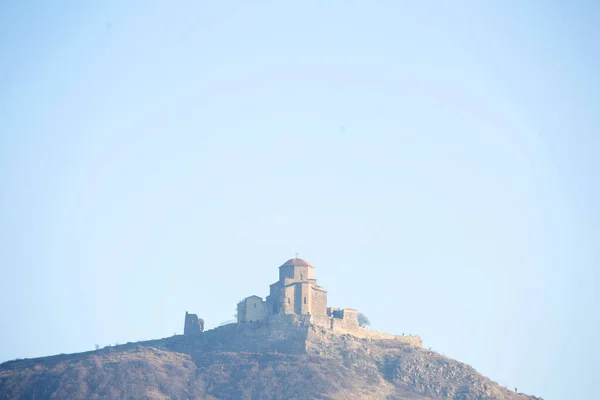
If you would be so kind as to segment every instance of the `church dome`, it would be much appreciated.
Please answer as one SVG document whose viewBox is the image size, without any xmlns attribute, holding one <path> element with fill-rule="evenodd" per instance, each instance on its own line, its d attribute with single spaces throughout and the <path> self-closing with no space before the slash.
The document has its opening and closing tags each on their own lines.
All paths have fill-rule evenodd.
<svg viewBox="0 0 600 400">
<path fill-rule="evenodd" d="M 282 266 L 297 266 L 312 267 L 314 268 L 311 264 L 304 260 L 299 258 L 292 258 L 285 262 Z"/>
</svg>

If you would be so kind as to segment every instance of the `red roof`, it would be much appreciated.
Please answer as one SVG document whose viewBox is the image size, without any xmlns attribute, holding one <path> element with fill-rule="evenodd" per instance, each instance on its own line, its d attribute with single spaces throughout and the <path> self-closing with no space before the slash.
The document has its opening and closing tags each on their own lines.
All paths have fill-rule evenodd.
<svg viewBox="0 0 600 400">
<path fill-rule="evenodd" d="M 312 267 L 312 265 L 306 261 L 302 259 L 298 258 L 292 258 L 285 262 L 282 266 L 303 266 Z"/>
</svg>

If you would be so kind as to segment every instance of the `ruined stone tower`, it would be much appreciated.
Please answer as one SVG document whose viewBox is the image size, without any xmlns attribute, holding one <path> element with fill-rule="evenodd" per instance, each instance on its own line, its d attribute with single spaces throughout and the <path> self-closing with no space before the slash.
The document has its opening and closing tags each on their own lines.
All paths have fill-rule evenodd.
<svg viewBox="0 0 600 400">
<path fill-rule="evenodd" d="M 186 311 L 184 329 L 184 335 L 190 335 L 199 334 L 204 331 L 204 320 L 198 318 L 197 314 L 191 314 Z"/>
</svg>

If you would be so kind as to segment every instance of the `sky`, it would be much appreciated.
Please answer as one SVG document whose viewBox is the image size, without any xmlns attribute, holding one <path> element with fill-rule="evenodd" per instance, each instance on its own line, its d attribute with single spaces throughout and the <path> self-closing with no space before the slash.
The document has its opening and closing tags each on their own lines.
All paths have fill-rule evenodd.
<svg viewBox="0 0 600 400">
<path fill-rule="evenodd" d="M 91 350 L 95 347 L 182 334 L 185 311 L 199 314 L 209 329 L 234 318 L 236 302 L 249 295 L 266 296 L 280 266 L 297 252 L 316 267 L 316 278 L 328 290 L 329 306 L 355 308 L 368 316 L 374 330 L 421 335 L 424 346 L 470 365 L 502 385 L 547 399 L 595 399 L 600 329 L 599 305 L 600 179 L 600 4 L 590 1 L 362 1 L 358 0 L 258 1 L 101 1 L 1 1 L 0 7 L 0 361 Z"/>
</svg>

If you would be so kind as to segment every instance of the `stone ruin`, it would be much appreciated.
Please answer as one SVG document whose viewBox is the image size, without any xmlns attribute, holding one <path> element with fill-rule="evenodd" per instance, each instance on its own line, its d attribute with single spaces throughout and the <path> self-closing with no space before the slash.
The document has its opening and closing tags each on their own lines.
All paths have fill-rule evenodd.
<svg viewBox="0 0 600 400">
<path fill-rule="evenodd" d="M 186 311 L 185 318 L 184 335 L 196 335 L 202 333 L 204 330 L 204 320 L 199 318 L 196 314 L 191 314 Z"/>
</svg>

